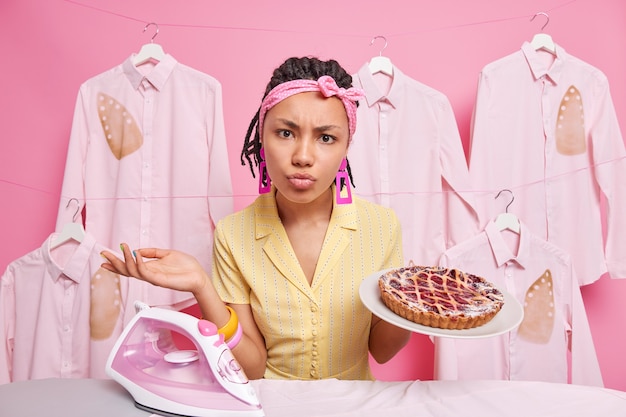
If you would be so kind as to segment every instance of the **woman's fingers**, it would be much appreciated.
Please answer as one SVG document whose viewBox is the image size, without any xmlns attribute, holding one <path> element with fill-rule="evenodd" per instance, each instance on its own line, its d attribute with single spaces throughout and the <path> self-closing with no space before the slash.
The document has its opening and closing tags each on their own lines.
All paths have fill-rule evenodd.
<svg viewBox="0 0 626 417">
<path fill-rule="evenodd" d="M 170 250 L 161 249 L 157 248 L 142 248 L 144 249 L 140 249 L 136 250 L 137 255 L 140 255 L 141 257 L 148 258 L 158 258 L 156 259 L 162 258 L 171 252 Z"/>
<path fill-rule="evenodd" d="M 101 265 L 104 269 L 123 275 L 128 276 L 128 271 L 125 262 L 121 260 L 114 254 L 108 251 L 103 251 L 101 254 L 108 262 Z"/>
<path fill-rule="evenodd" d="M 127 244 L 123 243 L 119 245 L 121 250 L 122 250 L 125 262 L 126 268 L 129 274 L 128 276 L 131 276 L 136 278 L 140 277 L 135 260 L 133 254 Z"/>
<path fill-rule="evenodd" d="M 123 275 L 142 279 L 141 272 L 138 267 L 134 254 L 127 244 L 123 243 L 119 245 L 124 259 L 119 259 L 119 257 L 108 251 L 104 251 L 100 254 L 109 262 L 101 265 L 102 267 L 113 272 Z M 138 257 L 149 255 L 144 253 Z M 142 261 L 143 270 L 146 271 Z"/>
<path fill-rule="evenodd" d="M 138 275 L 133 275 L 145 281 L 152 283 L 153 285 L 162 286 L 169 288 L 168 284 L 167 267 L 161 264 L 161 260 L 172 251 L 155 248 L 135 249 L 131 261 L 133 265 L 129 265 L 130 270 Z M 148 262 L 144 261 L 144 258 L 151 260 Z"/>
<path fill-rule="evenodd" d="M 134 252 L 136 253 L 135 260 L 135 266 L 140 276 L 147 278 L 148 281 L 153 282 L 154 273 L 146 267 L 146 265 L 143 259 L 144 256 L 150 258 L 154 256 L 147 256 L 150 254 L 150 250 L 138 250 Z"/>
<path fill-rule="evenodd" d="M 194 257 L 174 250 L 154 248 L 146 248 L 133 250 L 126 244 L 120 244 L 123 260 L 109 252 L 103 252 L 103 256 L 110 262 L 102 265 L 105 269 L 142 280 L 161 287 L 184 291 L 192 291 L 206 284 L 206 274 L 201 266 Z"/>
</svg>

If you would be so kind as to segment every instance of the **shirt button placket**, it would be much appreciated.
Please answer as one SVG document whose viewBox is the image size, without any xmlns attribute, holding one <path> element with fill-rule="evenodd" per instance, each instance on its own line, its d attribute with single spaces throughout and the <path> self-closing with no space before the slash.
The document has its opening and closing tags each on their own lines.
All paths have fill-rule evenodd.
<svg viewBox="0 0 626 417">
<path fill-rule="evenodd" d="M 154 168 L 152 163 L 153 155 L 153 139 L 152 134 L 154 121 L 153 118 L 155 94 L 155 89 L 145 78 L 142 83 L 144 100 L 143 113 L 142 128 L 144 139 L 141 149 L 142 162 L 141 177 L 141 191 L 142 199 L 140 205 L 140 227 L 141 233 L 139 237 L 139 247 L 150 246 L 151 201 L 153 170 Z"/>
<path fill-rule="evenodd" d="M 380 164 L 379 168 L 381 177 L 380 179 L 381 193 L 380 199 L 382 205 L 389 207 L 390 205 L 390 189 L 389 158 L 388 154 L 389 142 L 389 111 L 392 107 L 387 103 L 385 97 L 378 102 L 379 110 L 379 143 L 378 150 L 380 155 L 378 160 Z"/>
<path fill-rule="evenodd" d="M 506 336 L 508 339 L 509 357 L 505 372 L 510 380 L 513 376 L 512 373 L 515 368 L 516 358 L 516 341 L 515 332 L 508 332 Z M 515 263 L 510 260 L 505 263 L 504 269 L 505 279 L 505 285 L 506 291 L 514 297 L 517 298 L 516 294 L 515 275 Z"/>
<path fill-rule="evenodd" d="M 546 222 L 545 237 L 547 240 L 550 236 L 549 227 L 551 223 L 552 211 L 552 201 L 551 203 L 552 187 L 552 162 L 555 146 L 554 125 L 557 121 L 552 117 L 553 111 L 553 107 L 550 98 L 550 91 L 551 83 L 546 80 L 546 76 L 542 76 L 542 104 L 541 108 L 542 114 L 543 128 L 545 141 L 544 142 L 544 193 L 546 216 Z"/>
<path fill-rule="evenodd" d="M 61 356 L 61 363 L 60 376 L 63 378 L 71 378 L 73 349 L 72 318 L 72 314 L 75 297 L 74 282 L 69 278 L 63 276 L 63 284 L 65 289 L 64 293 L 64 297 L 62 305 L 62 311 L 63 333 L 61 337 L 62 341 Z"/>
</svg>

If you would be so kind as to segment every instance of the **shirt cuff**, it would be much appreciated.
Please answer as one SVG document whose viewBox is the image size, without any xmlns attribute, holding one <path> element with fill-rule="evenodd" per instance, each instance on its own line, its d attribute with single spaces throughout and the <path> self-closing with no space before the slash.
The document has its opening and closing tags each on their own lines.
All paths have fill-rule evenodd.
<svg viewBox="0 0 626 417">
<path fill-rule="evenodd" d="M 626 279 L 626 261 L 608 261 L 606 262 L 610 278 L 615 279 Z"/>
</svg>

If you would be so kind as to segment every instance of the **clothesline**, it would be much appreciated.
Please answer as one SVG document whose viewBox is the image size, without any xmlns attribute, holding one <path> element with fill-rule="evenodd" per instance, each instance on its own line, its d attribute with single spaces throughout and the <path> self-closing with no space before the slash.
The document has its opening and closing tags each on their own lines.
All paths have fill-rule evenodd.
<svg viewBox="0 0 626 417">
<path fill-rule="evenodd" d="M 217 198 L 248 198 L 257 196 L 259 194 L 235 194 L 231 195 L 191 195 L 169 196 L 154 196 L 146 197 L 142 196 L 132 197 L 119 197 L 87 198 L 86 201 L 125 200 L 137 200 L 146 198 L 150 200 L 196 199 Z M 599 163 L 587 167 L 535 181 L 519 185 L 507 186 L 506 188 L 512 191 L 523 189 L 569 176 L 585 171 L 609 164 L 616 163 L 626 159 L 626 156 Z M 473 189 L 467 190 L 456 190 L 435 192 L 405 191 L 398 191 L 387 193 L 365 194 L 359 194 L 358 189 L 358 179 L 356 179 L 357 186 L 354 191 L 356 195 L 366 196 L 381 195 L 397 196 L 398 195 L 434 195 L 452 193 L 461 193 L 481 195 L 484 194 L 493 194 L 502 190 L 477 190 Z M 45 194 L 56 195 L 56 193 L 25 184 L 20 183 L 0 178 L 0 182 L 17 187 Z M 75 196 L 61 196 L 66 199 L 75 198 Z"/>
<path fill-rule="evenodd" d="M 190 28 L 205 29 L 243 31 L 265 32 L 299 34 L 308 34 L 319 35 L 319 31 L 294 30 L 290 30 L 271 28 L 272 29 L 257 27 L 233 26 L 205 25 L 197 24 L 187 24 L 160 22 L 156 22 L 139 18 L 116 12 L 99 7 L 88 5 L 75 0 L 63 0 L 64 2 L 96 11 L 100 13 L 107 14 L 129 20 L 144 23 L 142 24 L 155 23 L 162 27 Z M 424 29 L 414 30 L 389 34 L 385 34 L 386 38 L 400 37 L 460 28 L 472 26 L 477 26 L 523 19 L 528 19 L 529 15 L 519 15 L 479 21 L 470 22 L 461 24 Z M 346 37 L 367 37 L 371 38 L 371 35 L 362 35 L 351 33 L 340 32 L 332 33 L 325 31 L 326 35 Z M 548 9 L 542 11 L 544 12 L 550 12 L 570 5 L 581 0 L 569 0 Z"/>
</svg>

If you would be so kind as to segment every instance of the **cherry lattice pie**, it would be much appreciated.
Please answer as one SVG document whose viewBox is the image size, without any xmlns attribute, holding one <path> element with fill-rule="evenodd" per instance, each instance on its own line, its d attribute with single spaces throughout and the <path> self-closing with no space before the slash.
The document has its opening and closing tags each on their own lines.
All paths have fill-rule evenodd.
<svg viewBox="0 0 626 417">
<path fill-rule="evenodd" d="M 385 272 L 379 279 L 379 285 L 382 299 L 385 305 L 396 314 L 406 319 L 425 326 L 446 329 L 467 329 L 477 327 L 487 323 L 500 311 L 504 303 L 504 295 L 490 283 L 483 278 L 456 269 L 437 267 L 409 266 Z"/>
</svg>

